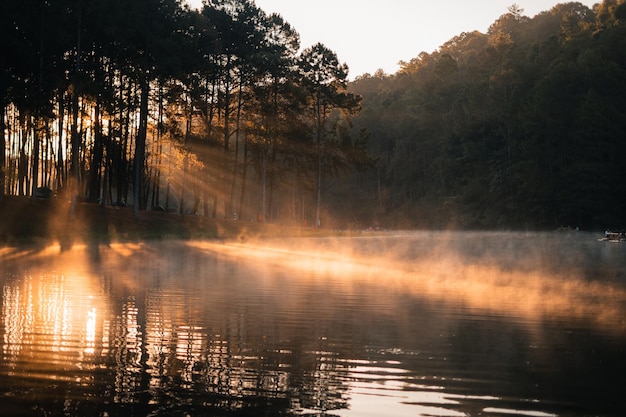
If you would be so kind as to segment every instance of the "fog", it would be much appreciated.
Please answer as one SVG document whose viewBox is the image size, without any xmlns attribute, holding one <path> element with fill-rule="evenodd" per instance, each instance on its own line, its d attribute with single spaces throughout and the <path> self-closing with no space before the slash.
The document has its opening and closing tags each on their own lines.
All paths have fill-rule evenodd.
<svg viewBox="0 0 626 417">
<path fill-rule="evenodd" d="M 401 290 L 409 294 L 436 302 L 457 303 L 470 311 L 488 312 L 527 321 L 573 319 L 587 322 L 610 332 L 623 332 L 626 328 L 626 304 L 624 246 L 597 241 L 592 234 L 473 232 L 407 232 L 345 238 L 269 240 L 245 243 L 189 242 L 190 247 L 253 263 L 278 265 L 282 268 L 289 268 L 325 274 L 333 279 L 350 281 L 351 285 L 372 285 L 387 289 Z"/>
<path fill-rule="evenodd" d="M 59 244 L 37 249 L 1 248 L 0 255 L 5 271 L 24 262 L 33 270 L 41 263 L 47 270 L 51 268 L 78 275 L 87 273 L 103 263 L 111 270 L 142 272 L 164 268 L 177 259 L 176 252 L 189 250 L 206 252 L 208 256 L 221 256 L 261 268 L 265 265 L 298 272 L 293 279 L 322 276 L 351 286 L 365 285 L 387 290 L 399 291 L 438 303 L 455 303 L 469 312 L 488 313 L 524 321 L 576 319 L 609 332 L 624 332 L 626 328 L 626 263 L 624 259 L 625 247 L 620 244 L 600 242 L 591 234 L 476 232 L 395 232 L 380 234 L 363 234 L 353 237 L 302 239 L 258 239 L 242 243 L 238 241 L 203 241 L 78 245 L 68 249 Z M 185 256 L 181 253 L 179 262 L 184 262 Z M 150 265 L 145 265 L 145 259 L 151 259 Z"/>
</svg>

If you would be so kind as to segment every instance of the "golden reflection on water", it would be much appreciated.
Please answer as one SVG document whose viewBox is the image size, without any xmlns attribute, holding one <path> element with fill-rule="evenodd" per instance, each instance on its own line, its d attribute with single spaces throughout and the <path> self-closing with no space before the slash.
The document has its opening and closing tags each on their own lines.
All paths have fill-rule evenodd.
<svg viewBox="0 0 626 417">
<path fill-rule="evenodd" d="M 219 301 L 223 294 L 217 288 L 213 306 L 201 297 L 212 295 L 204 281 L 230 279 L 227 273 L 213 278 L 210 270 L 199 269 L 209 275 L 189 279 L 203 291 L 186 286 L 184 273 L 194 273 L 194 269 L 179 268 L 178 251 L 165 260 L 158 257 L 169 249 L 142 244 L 116 245 L 100 249 L 97 257 L 113 271 L 123 271 L 111 279 L 93 273 L 88 247 L 76 247 L 64 254 L 55 246 L 36 253 L 2 249 L 2 259 L 36 258 L 50 261 L 35 269 L 2 282 L 2 353 L 9 376 L 74 381 L 88 386 L 89 373 L 70 372 L 74 369 L 106 369 L 112 376 L 101 393 L 115 403 L 137 403 L 147 391 L 151 404 L 159 405 L 184 392 L 192 393 L 201 386 L 202 394 L 228 400 L 234 409 L 246 397 L 288 398 L 295 386 L 304 387 L 294 400 L 293 409 L 337 410 L 336 415 L 372 412 L 384 414 L 379 395 L 397 396 L 394 412 L 404 408 L 408 416 L 417 413 L 442 416 L 463 414 L 449 407 L 467 401 L 469 397 L 447 393 L 432 381 L 419 385 L 396 363 L 353 362 L 342 359 L 323 336 L 316 341 L 319 346 L 304 345 L 301 355 L 313 358 L 300 371 L 298 384 L 294 382 L 293 350 L 277 350 L 265 339 L 254 339 L 252 326 L 260 324 L 247 311 L 235 309 L 222 318 Z M 536 323 L 544 319 L 582 320 L 601 330 L 623 334 L 626 296 L 623 287 L 587 280 L 569 270 L 560 274 L 537 269 L 517 270 L 489 262 L 467 262 L 453 254 L 409 260 L 375 255 L 361 255 L 349 248 L 299 247 L 291 244 L 190 242 L 175 246 L 242 260 L 259 268 L 268 265 L 304 273 L 284 274 L 291 280 L 315 280 L 316 286 L 339 283 L 348 295 L 353 287 L 367 306 L 376 306 L 375 298 L 386 291 L 436 302 L 453 303 L 462 308 L 449 311 L 486 313 Z M 168 280 L 168 276 L 156 278 L 145 269 L 159 270 L 162 262 L 173 262 L 171 287 L 155 283 Z M 260 281 L 277 280 L 268 286 L 280 287 L 280 279 L 271 274 L 262 278 L 251 276 L 246 290 L 253 294 Z M 289 312 L 289 303 L 304 301 L 279 298 L 281 305 L 271 306 Z M 479 401 L 488 402 L 494 398 L 480 397 Z"/>
<path fill-rule="evenodd" d="M 452 254 L 409 260 L 372 255 L 362 256 L 347 248 L 333 247 L 329 250 L 316 247 L 299 247 L 287 244 L 187 242 L 188 247 L 261 264 L 271 264 L 302 271 L 312 271 L 315 275 L 297 274 L 294 279 L 323 275 L 350 285 L 366 285 L 404 293 L 438 302 L 457 303 L 468 309 L 535 322 L 543 318 L 586 321 L 605 331 L 622 332 L 626 331 L 626 292 L 623 287 L 603 282 L 586 280 L 571 270 L 560 274 L 539 269 L 517 270 L 489 262 L 468 263 Z M 34 254 L 27 251 L 3 248 L 0 253 L 4 260 L 25 257 L 40 259 L 52 259 L 54 267 L 64 274 L 48 276 L 44 281 L 36 273 L 3 287 L 2 315 L 5 327 L 3 349 L 12 360 L 30 345 L 47 346 L 51 358 L 78 344 L 83 355 L 94 355 L 98 336 L 103 338 L 102 349 L 111 349 L 109 335 L 104 335 L 103 326 L 116 326 L 119 333 L 124 335 L 124 344 L 138 359 L 141 354 L 136 347 L 139 342 L 136 301 L 128 299 L 123 308 L 123 323 L 105 323 L 105 310 L 109 309 L 104 291 L 89 273 L 85 247 L 76 247 L 68 253 L 62 253 L 58 246 L 50 246 Z M 207 343 L 204 329 L 176 328 L 173 323 L 187 323 L 188 317 L 180 316 L 181 309 L 164 307 L 162 297 L 173 297 L 169 295 L 152 294 L 148 307 L 146 328 L 152 353 L 165 355 L 174 334 L 177 338 L 176 354 L 190 355 Z M 145 244 L 113 244 L 101 252 L 121 268 L 132 262 L 132 255 L 149 251 Z M 51 352 L 58 345 L 59 351 Z M 43 356 L 44 351 L 34 353 Z M 170 299 L 170 304 L 178 302 Z"/>
<path fill-rule="evenodd" d="M 626 291 L 623 287 L 597 281 L 584 280 L 576 271 L 567 270 L 560 273 L 544 270 L 539 267 L 519 270 L 483 260 L 473 263 L 462 259 L 451 252 L 438 252 L 432 256 L 413 260 L 406 260 L 368 254 L 364 256 L 356 254 L 348 247 L 343 250 L 335 246 L 330 250 L 311 247 L 294 249 L 283 243 L 279 245 L 197 242 L 188 243 L 195 248 L 253 262 L 278 264 L 282 267 L 314 272 L 344 280 L 351 285 L 361 284 L 382 287 L 388 290 L 403 292 L 438 302 L 457 303 L 470 310 L 520 319 L 534 324 L 543 319 L 558 320 L 579 320 L 592 323 L 596 328 L 621 334 L 626 330 Z"/>
<path fill-rule="evenodd" d="M 71 274 L 65 275 L 57 275 L 44 276 L 30 275 L 12 283 L 5 283 L 2 289 L 3 350 L 4 358 L 12 366 L 28 364 L 27 374 L 43 377 L 58 378 L 58 368 L 64 368 L 69 363 L 74 363 L 77 368 L 90 362 L 95 352 L 96 342 L 99 335 L 98 326 L 102 311 L 106 310 L 101 291 L 81 276 Z"/>
</svg>

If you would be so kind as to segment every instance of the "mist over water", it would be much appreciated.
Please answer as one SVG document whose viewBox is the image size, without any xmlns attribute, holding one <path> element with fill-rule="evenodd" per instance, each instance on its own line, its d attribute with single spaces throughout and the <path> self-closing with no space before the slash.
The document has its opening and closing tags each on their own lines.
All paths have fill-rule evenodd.
<svg viewBox="0 0 626 417">
<path fill-rule="evenodd" d="M 626 367 L 626 245 L 599 241 L 592 234 L 407 232 L 327 239 L 278 239 L 253 242 L 168 242 L 82 247 L 63 252 L 53 247 L 40 251 L 0 248 L 1 317 L 0 403 L 9 415 L 183 415 L 473 416 L 529 415 L 534 416 L 616 416 L 625 413 L 623 377 Z"/>
</svg>

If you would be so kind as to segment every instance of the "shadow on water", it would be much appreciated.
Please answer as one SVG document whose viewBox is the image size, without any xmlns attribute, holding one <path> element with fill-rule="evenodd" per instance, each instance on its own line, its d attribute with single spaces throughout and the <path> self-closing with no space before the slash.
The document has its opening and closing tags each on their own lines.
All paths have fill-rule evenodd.
<svg viewBox="0 0 626 417">
<path fill-rule="evenodd" d="M 345 239 L 298 239 L 255 242 L 246 245 L 209 242 L 172 242 L 100 245 L 95 261 L 90 247 L 76 245 L 64 252 L 55 246 L 32 254 L 0 248 L 2 289 L 0 387 L 3 409 L 10 415 L 133 415 L 228 416 L 243 415 L 414 416 L 525 415 L 536 416 L 623 415 L 621 378 L 626 370 L 624 324 L 626 308 L 624 247 L 597 242 L 590 235 L 409 233 Z"/>
</svg>

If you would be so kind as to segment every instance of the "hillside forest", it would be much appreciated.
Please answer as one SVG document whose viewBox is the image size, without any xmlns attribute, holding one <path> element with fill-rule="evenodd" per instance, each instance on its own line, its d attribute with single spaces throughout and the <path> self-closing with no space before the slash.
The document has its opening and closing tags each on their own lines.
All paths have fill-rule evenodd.
<svg viewBox="0 0 626 417">
<path fill-rule="evenodd" d="M 593 230 L 624 227 L 626 222 L 626 5 L 624 1 L 606 0 L 591 9 L 577 2 L 560 4 L 531 18 L 516 4 L 493 23 L 485 34 L 476 31 L 455 36 L 432 53 L 422 53 L 408 62 L 403 62 L 398 73 L 390 76 L 381 73 L 359 76 L 349 88 L 362 96 L 362 108 L 354 127 L 367 127 L 369 134 L 368 149 L 377 162 L 373 169 L 354 179 L 362 198 L 377 197 L 368 200 L 384 223 L 398 227 L 555 229 L 565 227 Z M 351 208 L 362 215 L 357 205 Z"/>
<path fill-rule="evenodd" d="M 277 14 L 267 14 L 251 0 L 207 0 L 199 11 L 178 0 L 71 0 L 62 2 L 26 0 L 7 3 L 0 18 L 2 64 L 0 68 L 0 198 L 57 198 L 103 205 L 132 207 L 135 217 L 143 210 L 173 211 L 181 214 L 328 227 L 495 228 L 620 227 L 626 218 L 626 10 L 624 0 L 605 0 L 591 9 L 579 3 L 563 3 L 533 17 L 525 16 L 521 7 L 513 4 L 486 32 L 461 33 L 430 53 L 422 52 L 393 74 L 362 74 L 349 81 L 348 67 L 325 45 L 300 46 L 298 31 Z"/>
</svg>

